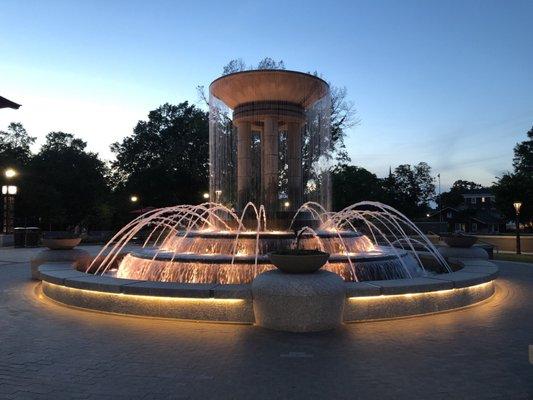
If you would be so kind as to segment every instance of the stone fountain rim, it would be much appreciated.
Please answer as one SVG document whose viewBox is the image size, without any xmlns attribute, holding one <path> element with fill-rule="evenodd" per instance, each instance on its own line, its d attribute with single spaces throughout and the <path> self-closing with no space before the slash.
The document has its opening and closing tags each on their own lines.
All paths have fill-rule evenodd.
<svg viewBox="0 0 533 400">
<path fill-rule="evenodd" d="M 254 323 L 252 284 L 206 284 L 140 281 L 84 273 L 75 269 L 75 263 L 67 262 L 50 262 L 39 266 L 38 271 L 44 295 L 58 302 L 71 306 L 92 310 L 131 315 L 205 321 L 248 323 Z M 344 283 L 346 295 L 344 322 L 355 322 L 405 317 L 452 310 L 474 304 L 491 297 L 495 290 L 493 282 L 498 274 L 498 268 L 493 264 L 484 260 L 455 260 L 463 268 L 458 271 L 431 277 L 383 281 L 349 282 Z M 165 307 L 160 300 L 196 300 L 201 303 L 193 306 L 175 307 Z M 154 303 L 150 306 L 136 304 L 138 299 Z M 397 307 L 392 307 L 386 302 L 396 298 Z M 363 308 L 357 300 L 367 299 Z M 478 294 L 467 291 L 481 288 Z M 111 298 L 104 301 L 106 295 Z M 446 297 L 439 294 L 446 293 Z"/>
</svg>

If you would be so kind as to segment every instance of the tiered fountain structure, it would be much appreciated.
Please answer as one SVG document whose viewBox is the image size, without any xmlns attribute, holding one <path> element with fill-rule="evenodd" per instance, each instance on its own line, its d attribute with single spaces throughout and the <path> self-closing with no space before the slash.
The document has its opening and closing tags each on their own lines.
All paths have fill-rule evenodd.
<svg viewBox="0 0 533 400">
<path fill-rule="evenodd" d="M 426 237 L 401 213 L 385 205 L 372 202 L 363 202 L 336 213 L 329 212 L 331 201 L 331 186 L 329 168 L 335 152 L 330 133 L 330 107 L 329 84 L 316 76 L 285 70 L 235 72 L 217 79 L 210 85 L 210 195 L 213 201 L 194 206 L 178 206 L 155 210 L 136 219 L 119 232 L 109 245 L 111 251 L 106 257 L 97 257 L 90 270 L 96 273 L 112 273 L 121 278 L 194 283 L 217 283 L 226 284 L 249 283 L 259 274 L 273 268 L 268 259 L 269 252 L 293 245 L 296 230 L 304 229 L 302 248 L 324 250 L 332 255 L 325 269 L 337 273 L 346 281 L 361 281 L 418 277 L 426 273 L 423 263 L 417 255 L 415 247 L 428 251 L 445 272 L 449 267 Z M 122 259 L 123 250 L 132 238 L 144 234 L 145 239 L 141 250 L 129 253 Z M 257 209 L 254 202 L 262 205 Z"/>
<path fill-rule="evenodd" d="M 43 294 L 63 303 L 106 311 L 187 319 L 248 322 L 265 321 L 264 317 L 278 319 L 269 326 L 292 330 L 310 330 L 321 329 L 332 324 L 312 325 L 336 309 L 337 322 L 386 318 L 440 311 L 471 304 L 489 297 L 495 291 L 492 282 L 497 272 L 483 273 L 479 264 L 468 266 L 460 272 L 452 272 L 448 263 L 416 225 L 398 211 L 384 204 L 368 201 L 358 203 L 337 212 L 332 212 L 330 170 L 335 153 L 330 131 L 331 107 L 329 85 L 317 76 L 286 70 L 257 70 L 228 74 L 210 84 L 210 201 L 197 205 L 181 205 L 153 210 L 133 220 L 119 231 L 92 262 L 80 271 L 72 271 L 72 264 L 42 265 L 37 271 L 43 281 Z M 275 275 L 278 292 L 272 292 L 267 277 L 274 277 L 268 253 L 293 246 L 297 233 L 303 248 L 321 250 L 330 254 L 325 270 L 289 285 L 290 275 Z M 337 298 L 328 310 L 324 305 L 334 285 Z M 277 299 L 279 312 L 270 307 L 272 293 Z M 294 324 L 306 312 L 308 324 Z M 314 283 L 324 278 L 324 285 Z M 291 313 L 284 312 L 293 305 Z"/>
</svg>

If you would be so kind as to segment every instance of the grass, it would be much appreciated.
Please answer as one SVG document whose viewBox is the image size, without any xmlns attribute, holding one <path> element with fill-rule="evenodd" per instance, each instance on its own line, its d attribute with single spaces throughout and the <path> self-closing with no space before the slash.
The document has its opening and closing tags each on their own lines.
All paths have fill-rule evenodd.
<svg viewBox="0 0 533 400">
<path fill-rule="evenodd" d="M 528 254 L 528 255 L 521 254 L 521 255 L 514 254 L 510 253 L 494 253 L 494 260 L 510 261 L 528 263 L 533 263 L 533 255 Z"/>
</svg>

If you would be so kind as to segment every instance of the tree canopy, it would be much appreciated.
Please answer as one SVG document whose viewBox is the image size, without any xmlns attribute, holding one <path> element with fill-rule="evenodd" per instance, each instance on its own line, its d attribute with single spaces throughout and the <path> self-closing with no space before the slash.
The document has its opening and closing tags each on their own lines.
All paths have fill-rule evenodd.
<svg viewBox="0 0 533 400">
<path fill-rule="evenodd" d="M 374 174 L 364 168 L 352 165 L 343 164 L 336 167 L 333 171 L 332 175 L 333 197 L 333 210 L 340 210 L 354 203 L 365 200 L 378 201 L 382 201 L 384 197 L 384 193 L 381 180 Z"/>
<path fill-rule="evenodd" d="M 384 180 L 385 202 L 403 212 L 408 216 L 413 218 L 423 216 L 430 208 L 430 201 L 434 199 L 435 193 L 434 179 L 431 172 L 431 168 L 426 162 L 421 162 L 413 166 L 406 164 L 400 165 Z"/>
<path fill-rule="evenodd" d="M 86 143 L 82 140 L 69 133 L 59 132 L 51 132 L 46 136 L 46 140 L 38 154 L 32 157 L 25 168 L 24 179 L 19 180 L 21 188 L 18 203 L 18 215 L 25 215 L 31 225 L 39 222 L 44 226 L 50 226 L 55 229 L 65 229 L 76 225 L 92 227 L 99 227 L 111 224 L 109 207 L 107 201 L 109 194 L 109 187 L 107 178 L 108 170 L 104 163 L 99 159 L 97 153 L 86 152 Z"/>
<path fill-rule="evenodd" d="M 443 193 L 435 199 L 441 208 L 450 207 L 456 207 L 465 201 L 462 194 L 468 191 L 476 189 L 481 189 L 482 185 L 471 181 L 461 180 L 456 180 L 453 184 L 449 191 Z"/>
<path fill-rule="evenodd" d="M 361 167 L 346 164 L 336 167 L 333 172 L 332 184 L 333 188 L 333 199 L 334 209 L 338 210 L 358 201 L 367 200 L 379 201 L 391 205 L 412 218 L 423 216 L 429 208 L 430 201 L 434 198 L 435 190 L 431 169 L 428 164 L 422 162 L 413 166 L 406 164 L 399 166 L 385 178 L 380 179 L 374 174 Z"/>
<path fill-rule="evenodd" d="M 187 101 L 177 105 L 165 104 L 150 112 L 147 121 L 139 121 L 132 135 L 111 146 L 117 158 L 112 164 L 117 192 L 134 193 L 139 196 L 144 206 L 166 206 L 184 203 L 197 203 L 201 198 L 201 193 L 208 189 L 208 114 Z"/>
<path fill-rule="evenodd" d="M 31 137 L 21 123 L 11 122 L 5 131 L 0 130 L 0 168 L 4 169 L 9 167 L 20 168 L 27 164 L 31 157 L 31 146 L 35 141 L 36 137 Z"/>
<path fill-rule="evenodd" d="M 520 216 L 522 222 L 529 226 L 529 230 L 533 228 L 533 131 L 532 127 L 527 133 L 528 139 L 516 145 L 514 149 L 513 168 L 513 172 L 508 172 L 499 177 L 495 183 L 493 188 L 496 196 L 498 207 L 509 219 L 513 219 L 515 214 L 513 203 L 520 200 L 523 204 L 521 209 Z"/>
</svg>

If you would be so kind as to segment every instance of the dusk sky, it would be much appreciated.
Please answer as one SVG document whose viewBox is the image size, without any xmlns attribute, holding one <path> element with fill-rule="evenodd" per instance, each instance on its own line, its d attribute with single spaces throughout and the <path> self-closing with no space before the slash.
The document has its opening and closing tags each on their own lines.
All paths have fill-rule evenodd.
<svg viewBox="0 0 533 400">
<path fill-rule="evenodd" d="M 34 1 L 2 0 L 0 7 L 0 95 L 23 105 L 20 110 L 0 110 L 0 129 L 5 129 L 10 121 L 20 121 L 41 145 L 45 134 L 56 129 L 73 133 L 87 141 L 90 150 L 98 152 L 105 159 L 112 159 L 109 144 L 130 134 L 138 120 L 146 118 L 149 111 L 166 102 L 176 103 L 186 100 L 200 104 L 195 87 L 208 84 L 220 75 L 223 66 L 232 58 L 241 58 L 248 64 L 255 64 L 265 56 L 284 60 L 287 69 L 319 72 L 334 85 L 347 87 L 349 99 L 355 103 L 361 123 L 350 131 L 347 144 L 353 163 L 384 177 L 390 166 L 427 161 L 437 175 L 440 171 L 444 188 L 457 179 L 468 179 L 487 185 L 511 166 L 514 145 L 525 138 L 533 123 L 533 1 L 348 1 L 344 2 L 230 1 Z"/>
</svg>

